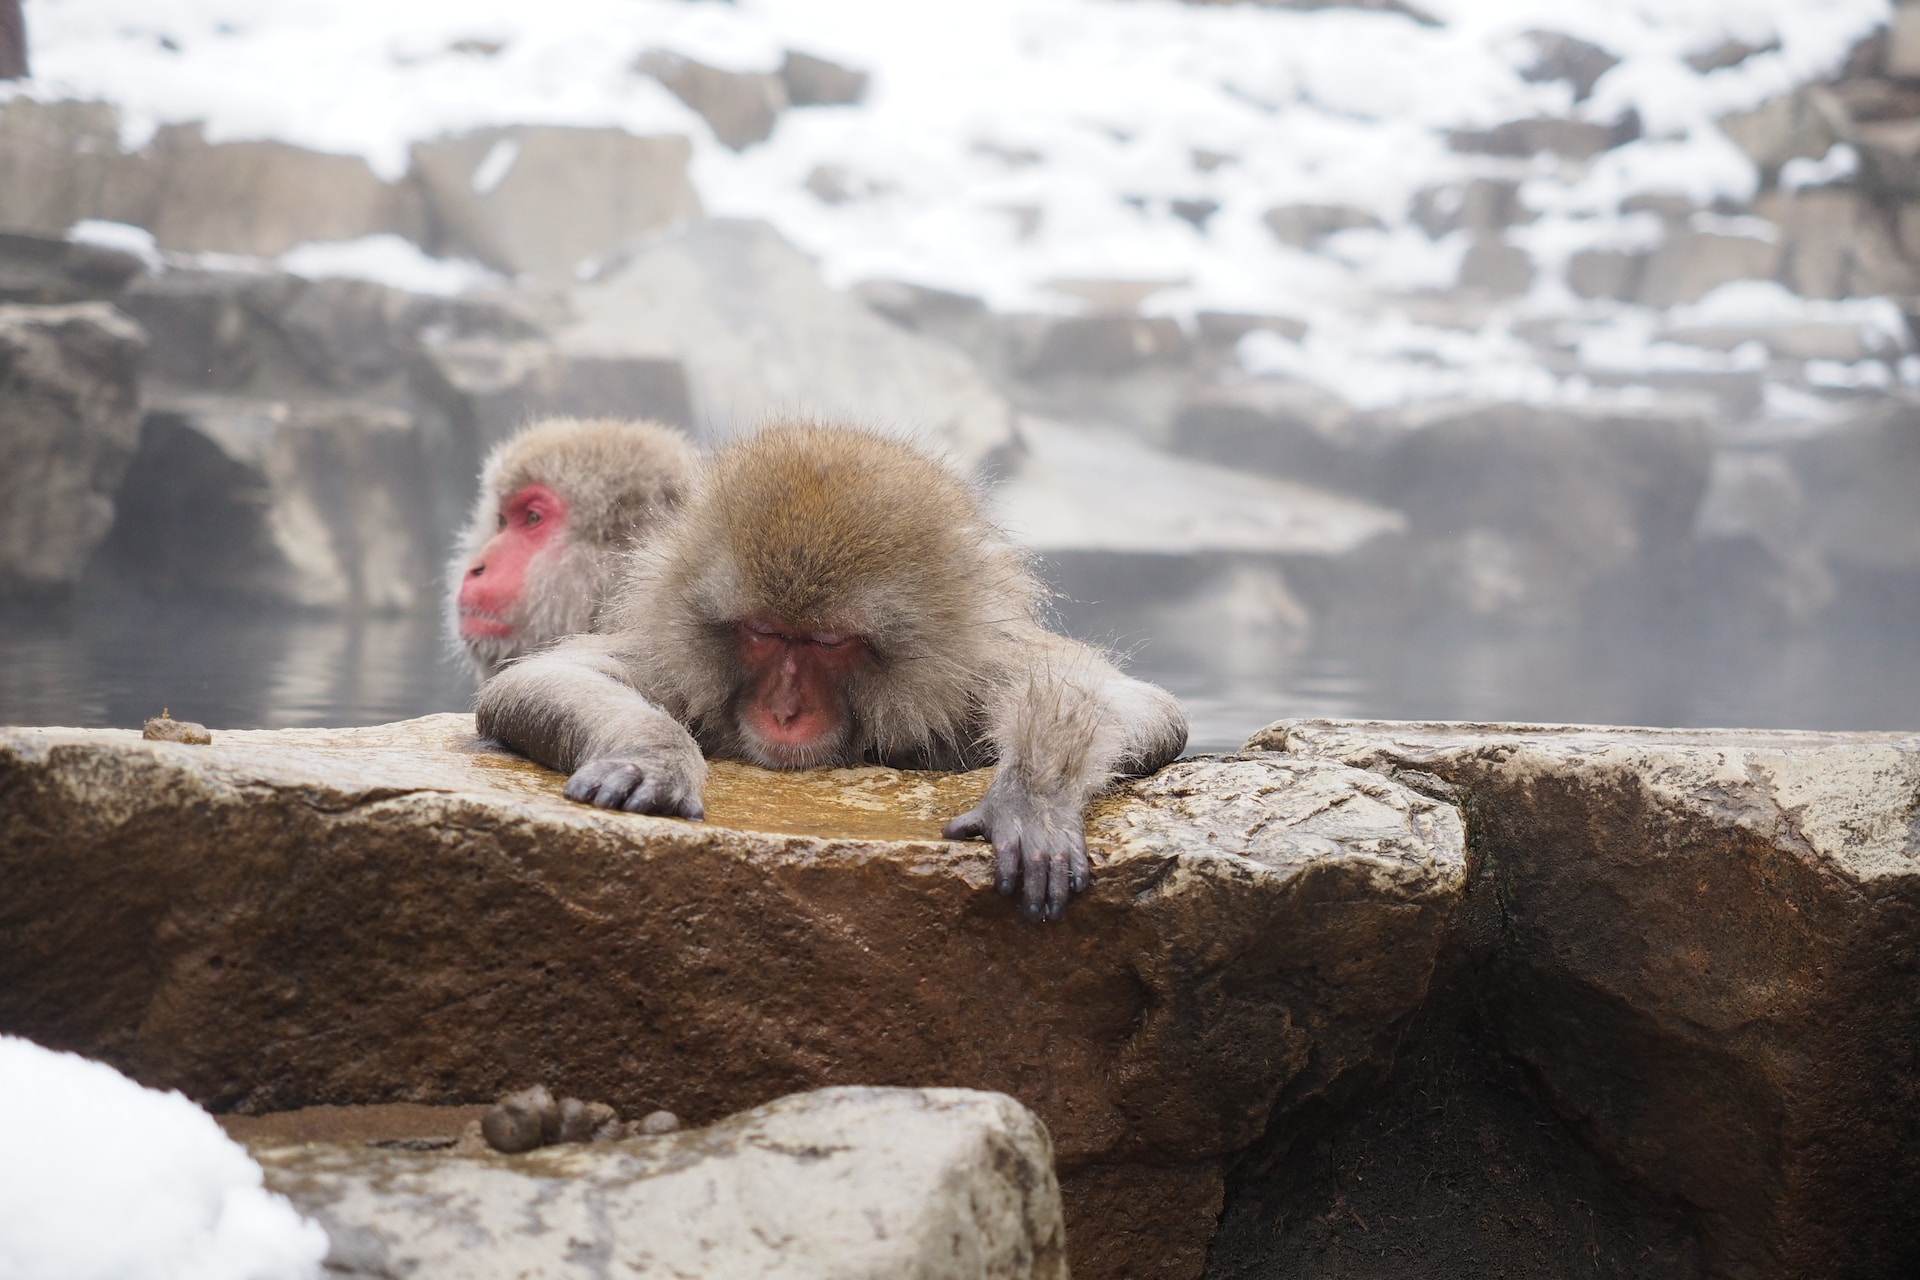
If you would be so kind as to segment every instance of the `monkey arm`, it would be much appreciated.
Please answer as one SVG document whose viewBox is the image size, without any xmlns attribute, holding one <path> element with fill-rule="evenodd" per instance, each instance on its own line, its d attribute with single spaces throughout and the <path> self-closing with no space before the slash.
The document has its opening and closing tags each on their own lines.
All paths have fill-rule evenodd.
<svg viewBox="0 0 1920 1280">
<path fill-rule="evenodd" d="M 512 664 L 483 686 L 476 701 L 477 730 L 542 764 L 569 774 L 566 796 L 598 807 L 699 819 L 704 814 L 700 796 L 706 773 L 705 758 L 686 728 L 635 689 L 629 667 L 608 637 L 580 636 Z"/>
<path fill-rule="evenodd" d="M 987 729 L 999 762 L 995 777 L 980 805 L 947 823 L 947 838 L 987 838 L 996 850 L 996 884 L 1004 895 L 1020 892 L 1027 917 L 1033 920 L 1061 918 L 1071 894 L 1085 890 L 1090 872 L 1084 834 L 1086 803 L 1114 777 L 1148 773 L 1175 758 L 1187 743 L 1188 724 L 1178 701 L 1162 689 L 1126 676 L 1096 650 L 1036 629 L 1014 638 L 1021 656 L 986 699 Z"/>
</svg>

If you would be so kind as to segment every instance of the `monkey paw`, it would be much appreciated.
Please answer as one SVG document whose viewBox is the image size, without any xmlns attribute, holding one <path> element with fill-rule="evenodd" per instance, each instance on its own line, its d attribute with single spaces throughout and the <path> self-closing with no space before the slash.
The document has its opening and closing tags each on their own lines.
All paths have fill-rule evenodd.
<svg viewBox="0 0 1920 1280">
<path fill-rule="evenodd" d="M 1066 803 L 1045 801 L 1021 791 L 995 795 L 991 789 L 979 805 L 949 821 L 942 832 L 947 839 L 986 838 L 995 850 L 996 886 L 1003 896 L 1020 895 L 1025 916 L 1031 921 L 1057 921 L 1062 917 L 1071 895 L 1085 890 L 1091 878 L 1081 806 Z"/>
<path fill-rule="evenodd" d="M 704 817 L 703 803 L 693 786 L 657 761 L 630 757 L 601 757 L 582 764 L 570 777 L 563 792 L 569 799 L 606 809 L 620 809 L 634 813 L 676 816 L 696 821 Z"/>
</svg>

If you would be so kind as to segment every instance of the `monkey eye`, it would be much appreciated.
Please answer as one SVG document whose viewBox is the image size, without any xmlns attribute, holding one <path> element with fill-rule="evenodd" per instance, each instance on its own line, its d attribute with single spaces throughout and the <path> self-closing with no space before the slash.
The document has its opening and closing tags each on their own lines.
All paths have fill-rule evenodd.
<svg viewBox="0 0 1920 1280">
<path fill-rule="evenodd" d="M 506 526 L 508 522 L 506 514 L 502 512 L 497 514 L 496 521 L 496 530 L 503 530 Z"/>
<path fill-rule="evenodd" d="M 524 524 L 530 527 L 539 524 L 541 520 L 541 513 L 536 509 L 528 509 L 524 520 Z"/>
<path fill-rule="evenodd" d="M 814 644 L 825 649 L 834 650 L 843 648 L 852 642 L 853 637 L 847 633 L 827 632 L 814 634 L 811 639 Z"/>
</svg>

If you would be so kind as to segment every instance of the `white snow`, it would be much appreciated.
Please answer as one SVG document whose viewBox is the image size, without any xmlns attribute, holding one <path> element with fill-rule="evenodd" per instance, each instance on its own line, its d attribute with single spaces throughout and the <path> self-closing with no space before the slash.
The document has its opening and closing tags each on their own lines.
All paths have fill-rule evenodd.
<svg viewBox="0 0 1920 1280">
<path fill-rule="evenodd" d="M 279 266 L 290 274 L 311 278 L 339 277 L 367 280 L 416 293 L 451 296 L 477 288 L 506 286 L 505 279 L 481 265 L 467 260 L 432 258 L 407 239 L 393 234 L 378 234 L 351 241 L 312 243 L 295 247 L 276 259 Z"/>
<path fill-rule="evenodd" d="M 294 1280 L 317 1276 L 329 1243 L 323 1228 L 302 1218 L 284 1198 L 264 1191 L 261 1169 L 206 1112 L 177 1093 L 147 1090 L 103 1063 L 49 1050 L 17 1037 L 0 1037 L 0 1094 L 15 1100 L 0 1157 L 0 1275 L 10 1280 Z"/>
<path fill-rule="evenodd" d="M 998 310 L 1068 311 L 1080 304 L 1048 284 L 1063 279 L 1177 280 L 1145 309 L 1184 317 L 1203 308 L 1295 315 L 1313 324 L 1307 349 L 1347 361 L 1343 385 L 1396 365 L 1370 402 L 1514 386 L 1538 398 L 1570 394 L 1511 340 L 1512 325 L 1531 316 L 1594 316 L 1564 287 L 1564 263 L 1582 247 L 1646 247 L 1664 234 L 1656 220 L 1619 209 L 1635 193 L 1748 201 L 1760 175 L 1714 122 L 1833 71 L 1856 41 L 1890 16 L 1890 0 L 1424 0 L 1439 27 L 1384 12 L 1183 5 L 1173 0 L 589 0 L 251 0 L 26 0 L 35 81 L 0 94 L 99 97 L 119 103 L 129 146 L 166 121 L 204 120 L 210 140 L 267 137 L 364 156 L 388 178 L 402 174 L 411 142 L 486 125 L 542 122 L 684 133 L 693 140 L 692 178 L 711 214 L 765 218 L 815 259 L 834 286 L 890 277 L 980 295 Z M 1409 221 L 1416 192 L 1479 175 L 1516 179 L 1537 220 L 1511 233 L 1540 265 L 1533 293 L 1504 307 L 1475 341 L 1396 360 L 1368 323 L 1399 295 L 1450 286 L 1466 244 L 1461 233 L 1432 242 Z M 862 106 L 787 111 L 769 140 L 736 153 L 717 143 L 705 122 L 632 64 L 647 49 L 664 48 L 732 70 L 774 70 L 790 48 L 872 72 L 871 93 Z M 1637 111 L 1644 136 L 1585 162 L 1464 155 L 1448 149 L 1448 131 L 1548 114 L 1609 123 Z M 1567 82 L 1528 83 L 1533 29 L 1562 32 L 1598 43 L 1621 59 L 1578 104 Z M 1388 229 L 1340 233 L 1311 253 L 1279 243 L 1261 220 L 1268 208 L 1289 203 L 1338 203 L 1371 211 Z M 1842 148 L 1788 168 L 1790 187 L 1844 179 L 1859 157 Z M 1684 59 L 1732 39 L 1775 48 L 1705 75 Z M 804 186 L 821 165 L 844 169 L 853 199 L 829 206 Z M 501 180 L 516 157 L 497 147 L 474 174 L 477 189 Z M 1257 368 L 1279 369 L 1294 358 L 1260 338 L 1248 349 Z M 1176 201 L 1217 205 L 1201 229 L 1178 215 Z M 404 274 L 390 248 L 360 253 Z"/>
</svg>

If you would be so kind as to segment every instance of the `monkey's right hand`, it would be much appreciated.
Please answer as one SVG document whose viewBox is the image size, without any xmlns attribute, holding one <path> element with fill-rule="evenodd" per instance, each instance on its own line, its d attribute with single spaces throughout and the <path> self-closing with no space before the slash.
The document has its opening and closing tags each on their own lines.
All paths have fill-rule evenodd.
<svg viewBox="0 0 1920 1280">
<path fill-rule="evenodd" d="M 588 760 L 574 771 L 563 790 L 567 798 L 604 809 L 619 809 L 633 813 L 675 816 L 697 821 L 703 819 L 704 811 L 696 780 L 685 776 L 669 762 L 650 755 L 603 756 Z"/>
</svg>

